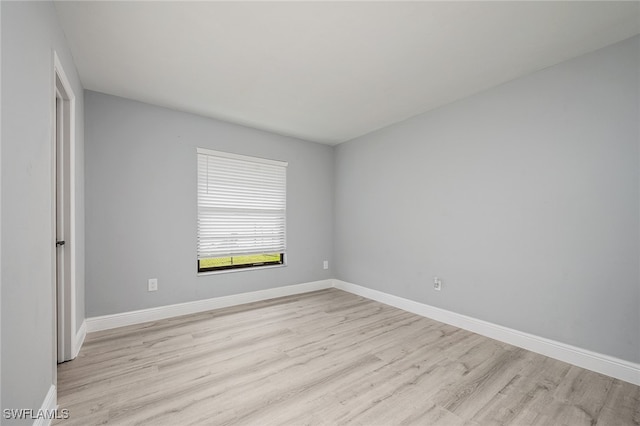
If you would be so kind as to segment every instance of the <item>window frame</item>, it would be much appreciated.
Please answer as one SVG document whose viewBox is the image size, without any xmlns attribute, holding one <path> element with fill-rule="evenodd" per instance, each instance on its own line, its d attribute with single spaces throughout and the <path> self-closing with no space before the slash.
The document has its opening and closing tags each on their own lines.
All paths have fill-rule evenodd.
<svg viewBox="0 0 640 426">
<path fill-rule="evenodd" d="M 196 259 L 196 269 L 198 275 L 207 275 L 232 272 L 255 270 L 287 266 L 287 255 L 286 246 L 287 232 L 286 227 L 287 199 L 286 195 L 287 191 L 287 171 L 288 162 L 257 157 L 212 150 L 198 147 L 197 150 L 197 159 L 200 154 L 245 161 L 252 163 L 261 163 L 283 167 L 284 171 L 284 219 L 283 223 L 284 229 L 284 247 L 283 251 L 267 251 L 264 253 L 255 253 L 255 255 L 279 254 L 279 259 L 276 261 L 248 263 L 235 265 L 227 265 L 208 267 L 200 267 L 199 249 L 197 250 Z M 200 196 L 197 188 L 196 196 L 197 224 L 200 220 L 199 206 L 200 202 Z M 239 254 L 224 256 L 226 255 L 206 257 L 205 259 L 229 257 L 239 257 L 244 256 Z M 199 241 L 200 238 L 200 231 L 199 224 L 196 225 L 196 236 Z M 198 176 L 200 172 L 199 164 L 196 168 Z"/>
<path fill-rule="evenodd" d="M 224 272 L 235 271 L 245 269 L 254 269 L 268 267 L 282 266 L 286 266 L 285 259 L 285 253 L 279 253 L 279 260 L 270 262 L 259 262 L 242 264 L 234 265 L 227 265 L 214 267 L 210 267 L 200 268 L 200 259 L 197 259 L 197 268 L 198 274 L 217 272 Z"/>
</svg>

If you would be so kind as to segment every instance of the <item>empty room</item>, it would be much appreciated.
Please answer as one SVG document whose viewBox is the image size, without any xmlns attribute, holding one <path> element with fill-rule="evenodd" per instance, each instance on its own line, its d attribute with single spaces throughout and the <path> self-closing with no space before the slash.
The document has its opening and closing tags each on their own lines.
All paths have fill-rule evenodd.
<svg viewBox="0 0 640 426">
<path fill-rule="evenodd" d="M 17 425 L 640 425 L 640 1 L 409 1 L 376 2 L 236 1 L 4 1 L 0 1 L 0 407 L 0 425 Z"/>
</svg>

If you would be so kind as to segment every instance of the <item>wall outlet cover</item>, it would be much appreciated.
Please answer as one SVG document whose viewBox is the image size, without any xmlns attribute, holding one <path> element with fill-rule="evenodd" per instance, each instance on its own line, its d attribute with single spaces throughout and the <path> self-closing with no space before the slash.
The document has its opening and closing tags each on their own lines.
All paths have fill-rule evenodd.
<svg viewBox="0 0 640 426">
<path fill-rule="evenodd" d="M 158 279 L 154 278 L 155 279 L 149 279 L 148 282 L 148 291 L 157 291 L 158 289 Z"/>
</svg>

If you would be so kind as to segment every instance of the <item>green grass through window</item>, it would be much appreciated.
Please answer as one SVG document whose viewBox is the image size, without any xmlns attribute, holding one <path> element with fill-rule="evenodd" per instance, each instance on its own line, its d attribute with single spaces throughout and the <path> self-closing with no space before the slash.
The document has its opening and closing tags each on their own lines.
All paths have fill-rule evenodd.
<svg viewBox="0 0 640 426">
<path fill-rule="evenodd" d="M 248 266 L 264 264 L 274 264 L 281 263 L 281 253 L 267 253 L 269 254 L 248 255 L 200 259 L 199 264 L 199 269 L 201 270 L 222 269 L 235 267 Z"/>
</svg>

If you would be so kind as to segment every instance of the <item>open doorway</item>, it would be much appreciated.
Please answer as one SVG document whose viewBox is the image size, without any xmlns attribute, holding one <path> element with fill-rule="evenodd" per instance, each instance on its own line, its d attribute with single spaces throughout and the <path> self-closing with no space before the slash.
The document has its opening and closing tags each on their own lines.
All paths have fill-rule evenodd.
<svg viewBox="0 0 640 426">
<path fill-rule="evenodd" d="M 57 362 L 60 363 L 75 358 L 74 347 L 76 329 L 75 320 L 75 252 L 74 193 L 75 179 L 73 166 L 74 156 L 75 97 L 57 56 L 54 51 L 54 90 L 55 94 L 53 128 L 53 155 L 54 193 L 53 220 L 55 237 L 54 256 L 54 306 L 54 342 Z"/>
</svg>

